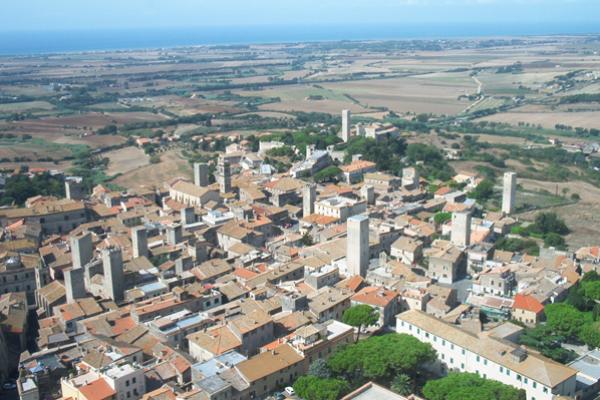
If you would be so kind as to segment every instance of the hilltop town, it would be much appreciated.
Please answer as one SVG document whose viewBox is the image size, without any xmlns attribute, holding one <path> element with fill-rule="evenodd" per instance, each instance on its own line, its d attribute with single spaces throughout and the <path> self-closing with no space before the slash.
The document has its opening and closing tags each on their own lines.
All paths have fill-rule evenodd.
<svg viewBox="0 0 600 400">
<path fill-rule="evenodd" d="M 520 176 L 510 171 L 494 182 L 482 173 L 454 172 L 444 161 L 452 155 L 413 145 L 407 149 L 396 176 L 359 152 L 350 154 L 347 149 L 361 139 L 388 149 L 405 145 L 401 130 L 391 124 L 353 124 L 351 112 L 344 109 L 335 145 L 309 143 L 302 147 L 267 135 L 257 142 L 232 135 L 224 149 L 205 161 L 193 162 L 193 179 L 173 175 L 160 186 L 143 185 L 117 191 L 102 183 L 87 190 L 85 178 L 56 172 L 50 175 L 64 186 L 65 197 L 39 194 L 26 199 L 23 205 L 1 208 L 2 237 L 0 243 L 0 380 L 9 394 L 13 375 L 20 399 L 108 400 L 306 398 L 431 398 L 434 382 L 449 372 L 470 373 L 471 385 L 500 381 L 509 398 L 536 400 L 563 398 L 591 399 L 600 387 L 598 302 L 600 247 L 567 248 L 563 239 L 569 224 L 552 212 L 540 210 L 530 222 L 515 215 Z M 33 169 L 14 171 L 32 182 L 50 171 Z M 287 168 L 274 163 L 285 158 L 292 161 Z M 499 195 L 499 208 L 488 202 Z M 309 133 L 314 140 L 329 133 Z"/>
</svg>

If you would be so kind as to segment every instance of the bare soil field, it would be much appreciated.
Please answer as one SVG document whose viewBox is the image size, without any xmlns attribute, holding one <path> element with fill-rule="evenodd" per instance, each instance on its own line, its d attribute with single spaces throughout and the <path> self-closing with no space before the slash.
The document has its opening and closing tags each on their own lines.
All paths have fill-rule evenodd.
<svg viewBox="0 0 600 400">
<path fill-rule="evenodd" d="M 130 104 L 147 107 L 163 108 L 172 113 L 182 116 L 186 116 L 201 113 L 216 113 L 229 112 L 234 113 L 239 111 L 235 106 L 236 103 L 231 101 L 219 101 L 204 99 L 200 97 L 163 96 L 147 98 L 133 102 Z"/>
<path fill-rule="evenodd" d="M 109 176 L 113 176 L 117 174 L 124 174 L 131 171 L 149 164 L 150 157 L 141 149 L 132 146 L 111 151 L 103 154 L 106 157 L 110 160 L 106 174 Z"/>
<path fill-rule="evenodd" d="M 554 128 L 556 124 L 568 125 L 573 127 L 592 128 L 600 128 L 600 111 L 569 112 L 553 111 L 549 110 L 537 112 L 523 112 L 518 108 L 513 111 L 491 115 L 478 120 L 508 123 L 512 125 L 516 125 L 520 122 L 538 125 L 538 124 L 546 128 Z"/>
<path fill-rule="evenodd" d="M 549 208 L 565 220 L 571 232 L 566 238 L 568 244 L 575 249 L 579 247 L 593 244 L 597 244 L 597 238 L 600 237 L 600 189 L 588 183 L 579 181 L 565 182 L 547 182 L 524 179 L 519 179 L 518 183 L 528 190 L 545 190 L 551 193 L 555 193 L 558 187 L 558 193 L 562 194 L 563 187 L 569 190 L 567 197 L 576 192 L 582 199 L 576 204 Z M 527 220 L 532 220 L 537 212 L 528 212 L 518 216 Z"/>
<path fill-rule="evenodd" d="M 51 110 L 55 107 L 53 105 L 45 101 L 32 101 L 28 102 L 12 103 L 4 104 L 0 104 L 0 113 L 15 113 L 32 112 L 42 110 Z"/>
<path fill-rule="evenodd" d="M 97 129 L 105 126 L 111 124 L 123 125 L 129 123 L 149 121 L 160 121 L 166 119 L 164 115 L 145 112 L 102 113 L 93 112 L 81 114 L 58 117 L 42 118 L 37 120 L 21 121 L 12 124 L 17 127 L 21 127 L 25 130 L 29 130 L 33 133 L 56 129 Z"/>
<path fill-rule="evenodd" d="M 156 164 L 149 164 L 135 169 L 123 174 L 114 180 L 115 184 L 128 188 L 137 187 L 163 187 L 164 183 L 176 177 L 183 177 L 192 178 L 192 169 L 188 162 L 181 156 L 177 150 L 171 150 L 164 153 L 160 154 L 161 162 Z"/>
<path fill-rule="evenodd" d="M 342 93 L 335 90 L 318 88 L 312 85 L 290 85 L 254 91 L 236 91 L 235 93 L 246 97 L 257 96 L 265 98 L 280 98 L 280 102 L 265 104 L 258 107 L 264 111 L 287 112 L 297 111 L 308 112 L 323 112 L 337 114 L 343 109 L 349 109 L 355 113 L 365 111 L 365 107 L 354 103 Z M 312 96 L 321 96 L 323 100 L 314 100 L 309 98 Z"/>
<path fill-rule="evenodd" d="M 494 144 L 522 145 L 530 143 L 527 139 L 518 137 L 504 136 L 485 134 L 474 133 L 469 135 L 478 137 L 478 142 L 484 142 Z"/>
<path fill-rule="evenodd" d="M 239 117 L 243 117 L 251 115 L 257 115 L 264 118 L 275 118 L 292 119 L 296 119 L 296 116 L 287 113 L 279 112 L 259 111 L 261 112 L 250 112 L 242 114 L 236 115 Z"/>
<path fill-rule="evenodd" d="M 476 84 L 465 74 L 433 73 L 431 74 L 389 79 L 354 81 L 339 83 L 323 84 L 323 86 L 337 92 L 350 95 L 361 103 L 370 107 L 384 107 L 402 113 L 410 111 L 420 113 L 453 114 L 460 113 L 471 103 L 467 100 L 458 100 L 458 95 L 473 94 L 477 88 Z"/>
</svg>

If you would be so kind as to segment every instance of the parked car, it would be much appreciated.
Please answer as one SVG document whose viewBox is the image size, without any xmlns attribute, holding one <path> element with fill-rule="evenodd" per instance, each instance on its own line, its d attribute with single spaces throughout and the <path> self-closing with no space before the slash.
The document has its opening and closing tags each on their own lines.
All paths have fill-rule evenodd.
<svg viewBox="0 0 600 400">
<path fill-rule="evenodd" d="M 284 390 L 287 395 L 291 396 L 295 395 L 295 391 L 293 387 L 289 386 L 290 387 L 286 387 L 285 390 Z"/>
</svg>

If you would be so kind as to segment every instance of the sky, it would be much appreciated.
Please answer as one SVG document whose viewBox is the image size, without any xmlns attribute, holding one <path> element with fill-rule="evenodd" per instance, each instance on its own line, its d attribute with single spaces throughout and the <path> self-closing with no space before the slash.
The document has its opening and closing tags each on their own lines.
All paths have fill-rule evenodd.
<svg viewBox="0 0 600 400">
<path fill-rule="evenodd" d="M 116 0 L 3 0 L 0 15 L 0 31 L 91 30 L 165 28 L 201 28 L 217 26 L 269 26 L 354 25 L 359 30 L 361 24 L 522 24 L 598 24 L 600 32 L 600 0 Z"/>
</svg>

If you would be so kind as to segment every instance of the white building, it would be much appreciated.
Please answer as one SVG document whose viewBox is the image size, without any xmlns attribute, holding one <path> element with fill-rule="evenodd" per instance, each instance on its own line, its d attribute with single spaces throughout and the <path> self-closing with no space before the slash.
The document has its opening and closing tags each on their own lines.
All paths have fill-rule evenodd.
<svg viewBox="0 0 600 400">
<path fill-rule="evenodd" d="M 454 245 L 463 248 L 470 246 L 471 226 L 471 215 L 468 211 L 466 212 L 454 212 L 452 215 L 452 220 L 451 241 Z"/>
<path fill-rule="evenodd" d="M 359 275 L 366 278 L 366 275 L 369 263 L 369 218 L 364 215 L 357 215 L 348 219 L 347 224 L 347 247 L 346 255 L 348 275 Z"/>
<path fill-rule="evenodd" d="M 123 364 L 125 365 L 114 366 L 107 370 L 102 374 L 108 385 L 116 391 L 117 395 L 117 400 L 136 400 L 141 398 L 146 392 L 144 371 L 142 368 L 136 368 L 129 364 Z"/>
<path fill-rule="evenodd" d="M 516 192 L 517 178 L 516 173 L 512 172 L 508 172 L 504 174 L 503 183 L 503 188 L 502 211 L 503 213 L 508 215 L 513 213 L 515 210 L 515 204 Z"/>
<path fill-rule="evenodd" d="M 351 111 L 349 110 L 343 110 L 342 113 L 342 122 L 341 137 L 344 142 L 348 142 L 351 134 Z"/>
<path fill-rule="evenodd" d="M 342 222 L 347 220 L 351 216 L 363 213 L 367 210 L 367 203 L 364 201 L 353 200 L 345 197 L 337 196 L 317 201 L 314 206 L 314 213 L 320 215 L 338 218 Z"/>
<path fill-rule="evenodd" d="M 397 315 L 396 332 L 413 336 L 423 342 L 428 343 L 436 350 L 438 361 L 434 367 L 444 374 L 451 370 L 479 374 L 482 378 L 492 379 L 525 391 L 528 400 L 553 400 L 557 395 L 574 396 L 576 391 L 576 370 L 553 361 L 537 354 L 532 354 L 503 338 L 487 332 L 476 335 L 417 310 L 410 310 Z"/>
</svg>

